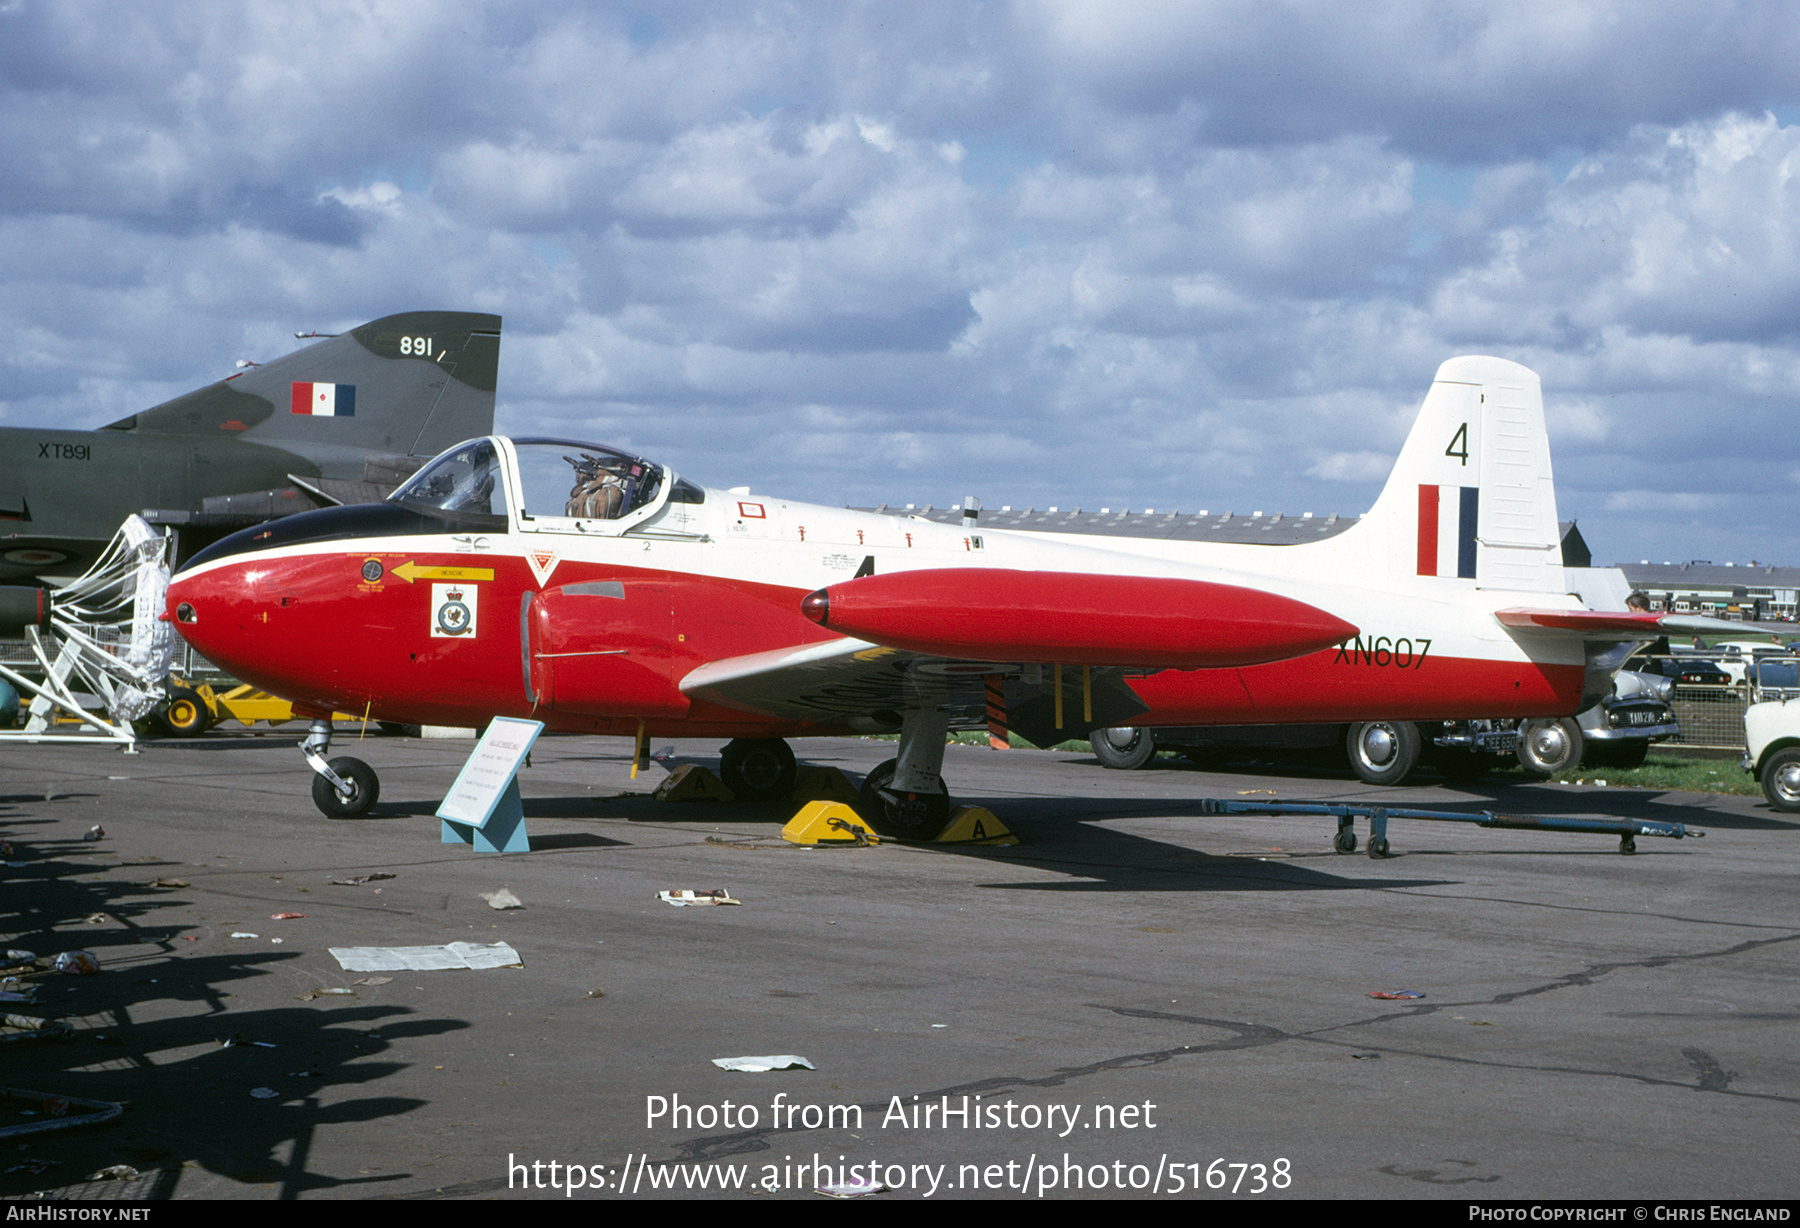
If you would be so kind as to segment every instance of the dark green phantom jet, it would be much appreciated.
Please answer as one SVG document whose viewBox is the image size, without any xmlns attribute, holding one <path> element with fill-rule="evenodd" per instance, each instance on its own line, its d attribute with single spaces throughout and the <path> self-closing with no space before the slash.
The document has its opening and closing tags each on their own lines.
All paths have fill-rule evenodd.
<svg viewBox="0 0 1800 1228">
<path fill-rule="evenodd" d="M 131 513 L 176 528 L 182 558 L 231 531 L 282 515 L 334 504 L 377 501 L 431 457 L 457 442 L 492 433 L 501 321 L 497 315 L 426 311 L 387 316 L 93 431 L 0 428 L 0 584 L 57 583 L 83 573 Z"/>
</svg>

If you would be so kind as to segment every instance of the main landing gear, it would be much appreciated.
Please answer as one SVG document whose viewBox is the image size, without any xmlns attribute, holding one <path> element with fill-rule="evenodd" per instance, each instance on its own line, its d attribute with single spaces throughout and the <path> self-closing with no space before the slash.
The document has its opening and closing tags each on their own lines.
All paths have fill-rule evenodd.
<svg viewBox="0 0 1800 1228">
<path fill-rule="evenodd" d="M 760 801 L 775 801 L 787 796 L 794 789 L 797 778 L 796 758 L 785 741 L 778 738 L 758 739 L 734 739 L 722 749 L 720 775 L 725 785 L 739 800 Z"/>
<path fill-rule="evenodd" d="M 930 840 L 940 834 L 950 821 L 950 798 L 941 773 L 950 716 L 935 709 L 910 709 L 903 714 L 898 757 L 880 764 L 865 778 L 857 810 L 879 833 L 897 839 Z"/>
<path fill-rule="evenodd" d="M 331 720 L 315 718 L 311 721 L 308 736 L 300 745 L 303 755 L 316 774 L 312 783 L 312 796 L 315 804 L 328 819 L 358 818 L 367 814 L 379 799 L 379 779 L 368 764 L 354 757 L 342 756 L 326 761 L 333 733 Z"/>
</svg>

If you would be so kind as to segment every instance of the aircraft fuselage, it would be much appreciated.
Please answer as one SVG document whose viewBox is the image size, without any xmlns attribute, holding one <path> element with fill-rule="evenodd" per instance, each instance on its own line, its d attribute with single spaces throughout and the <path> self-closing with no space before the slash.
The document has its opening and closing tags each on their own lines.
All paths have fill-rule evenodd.
<svg viewBox="0 0 1800 1228">
<path fill-rule="evenodd" d="M 1226 668 L 1130 670 L 1129 685 L 1150 708 L 1142 724 L 1217 724 L 1461 717 L 1474 709 L 1500 717 L 1573 712 L 1583 689 L 1585 663 L 1579 644 L 1526 648 L 1490 617 L 1496 599 L 1467 581 L 1366 585 L 1342 569 L 1333 543 L 1282 547 L 1147 542 L 1127 551 L 722 491 L 689 491 L 700 501 L 662 501 L 625 525 L 596 518 L 492 514 L 451 524 L 389 504 L 312 513 L 227 539 L 175 577 L 169 601 L 181 631 L 204 655 L 242 678 L 319 713 L 367 711 L 373 719 L 478 726 L 494 715 L 531 716 L 561 730 L 631 735 L 641 721 L 653 735 L 798 736 L 851 729 L 826 703 L 765 706 L 697 682 L 719 662 L 791 652 L 841 639 L 801 612 L 806 595 L 860 575 L 975 570 L 1080 574 L 1103 589 L 1106 576 L 1205 580 L 1322 609 L 1350 633 L 1341 641 L 1282 660 Z M 1018 671 L 1016 656 L 991 668 Z"/>
</svg>

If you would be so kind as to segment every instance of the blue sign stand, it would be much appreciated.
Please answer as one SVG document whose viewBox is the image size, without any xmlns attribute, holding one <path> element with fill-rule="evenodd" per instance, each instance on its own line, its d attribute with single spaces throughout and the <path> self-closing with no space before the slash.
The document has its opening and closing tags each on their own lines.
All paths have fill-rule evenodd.
<svg viewBox="0 0 1800 1228">
<path fill-rule="evenodd" d="M 440 842 L 471 844 L 477 851 L 494 853 L 529 852 L 529 841 L 516 774 L 544 725 L 540 722 L 501 717 L 493 719 L 436 814 L 442 822 Z"/>
</svg>

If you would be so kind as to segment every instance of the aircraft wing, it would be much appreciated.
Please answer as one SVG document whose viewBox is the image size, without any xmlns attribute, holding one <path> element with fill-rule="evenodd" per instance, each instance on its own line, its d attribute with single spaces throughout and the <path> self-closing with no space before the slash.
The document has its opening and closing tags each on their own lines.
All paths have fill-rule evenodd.
<svg viewBox="0 0 1800 1228">
<path fill-rule="evenodd" d="M 869 694 L 898 693 L 896 682 L 904 659 L 914 655 L 854 639 L 840 638 L 817 643 L 723 659 L 696 668 L 679 683 L 683 693 L 733 708 L 794 720 L 839 720 L 870 711 Z"/>
<path fill-rule="evenodd" d="M 979 725 L 988 706 L 1003 709 L 1006 726 L 1042 746 L 1126 722 L 1147 709 L 1126 680 L 1127 674 L 1169 668 L 1230 667 L 1302 655 L 1356 635 L 1356 628 L 1322 610 L 1274 594 L 1210 581 L 1142 576 L 982 569 L 918 570 L 860 577 L 816 591 L 800 603 L 806 617 L 846 638 L 708 663 L 683 679 L 682 692 L 727 706 L 788 719 L 884 726 L 883 716 L 926 705 L 961 713 L 967 723 Z"/>
<path fill-rule="evenodd" d="M 988 685 L 998 678 L 1006 727 L 1042 747 L 1085 736 L 1094 729 L 1125 723 L 1147 710 L 1120 669 L 1070 667 L 1059 672 L 1052 666 L 950 659 L 847 637 L 813 644 L 719 660 L 695 669 L 679 684 L 683 693 L 731 708 L 788 720 L 850 725 L 875 733 L 898 729 L 900 711 L 924 702 L 952 711 L 952 728 L 982 728 L 992 700 Z M 1059 681 L 1063 693 L 1060 708 L 1055 697 Z"/>
</svg>

